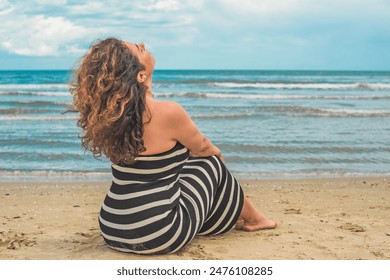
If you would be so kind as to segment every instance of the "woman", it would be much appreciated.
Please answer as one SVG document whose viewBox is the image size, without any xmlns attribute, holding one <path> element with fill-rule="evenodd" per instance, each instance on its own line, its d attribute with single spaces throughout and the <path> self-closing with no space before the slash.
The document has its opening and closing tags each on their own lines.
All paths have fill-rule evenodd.
<svg viewBox="0 0 390 280">
<path fill-rule="evenodd" d="M 236 228 L 248 231 L 276 228 L 276 223 L 259 213 L 244 196 L 240 186 L 224 165 L 221 151 L 206 137 L 201 133 L 183 108 L 175 102 L 154 100 L 152 92 L 152 76 L 155 60 L 145 48 L 144 44 L 134 44 L 113 38 L 97 42 L 83 58 L 79 67 L 75 72 L 75 80 L 71 87 L 75 107 L 79 114 L 78 125 L 83 129 L 82 144 L 84 148 L 91 151 L 97 157 L 104 155 L 111 159 L 113 179 L 111 187 L 103 203 L 99 217 L 99 223 L 104 240 L 111 248 L 121 251 L 142 254 L 162 254 L 175 252 L 185 246 L 197 235 L 219 234 L 229 231 L 236 223 Z"/>
</svg>

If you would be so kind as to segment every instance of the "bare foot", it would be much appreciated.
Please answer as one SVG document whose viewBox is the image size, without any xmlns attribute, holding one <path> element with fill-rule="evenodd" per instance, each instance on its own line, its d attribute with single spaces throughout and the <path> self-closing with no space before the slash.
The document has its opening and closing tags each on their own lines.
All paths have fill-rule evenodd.
<svg viewBox="0 0 390 280">
<path fill-rule="evenodd" d="M 243 228 L 243 224 L 244 226 L 245 220 L 241 217 L 240 216 L 235 225 L 235 229 L 240 230 L 244 229 Z"/>
<path fill-rule="evenodd" d="M 255 218 L 257 219 L 248 220 L 244 220 L 244 219 L 240 217 L 236 223 L 236 227 L 234 227 L 238 230 L 251 231 L 265 230 L 269 229 L 273 229 L 277 227 L 277 223 L 274 220 L 267 218 L 261 214 L 260 214 Z"/>
<path fill-rule="evenodd" d="M 236 229 L 247 231 L 255 231 L 259 230 L 272 229 L 276 228 L 277 224 L 275 221 L 264 216 L 261 212 L 257 211 L 255 207 L 250 203 L 246 196 L 244 196 L 243 207 L 241 211 L 240 216 L 236 224 Z"/>
</svg>

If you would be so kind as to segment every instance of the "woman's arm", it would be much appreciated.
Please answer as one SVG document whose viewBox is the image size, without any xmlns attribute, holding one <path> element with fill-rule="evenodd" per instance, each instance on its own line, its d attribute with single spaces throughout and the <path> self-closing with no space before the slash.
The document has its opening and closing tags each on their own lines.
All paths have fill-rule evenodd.
<svg viewBox="0 0 390 280">
<path fill-rule="evenodd" d="M 211 156 L 216 155 L 223 160 L 221 152 L 197 127 L 183 107 L 178 104 L 174 102 L 166 102 L 167 107 L 168 111 L 168 123 L 167 125 L 171 133 L 173 139 L 178 141 L 182 144 L 188 148 L 191 153 L 196 156 Z"/>
</svg>

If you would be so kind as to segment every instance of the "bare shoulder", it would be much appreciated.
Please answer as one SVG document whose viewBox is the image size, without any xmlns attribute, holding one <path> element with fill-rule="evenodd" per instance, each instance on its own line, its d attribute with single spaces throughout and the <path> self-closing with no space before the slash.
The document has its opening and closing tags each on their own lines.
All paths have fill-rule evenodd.
<svg viewBox="0 0 390 280">
<path fill-rule="evenodd" d="M 155 103 L 154 107 L 155 111 L 160 116 L 169 119 L 174 119 L 183 117 L 186 113 L 185 109 L 179 104 L 177 102 L 171 101 L 155 101 Z"/>
<path fill-rule="evenodd" d="M 181 105 L 174 101 L 167 100 L 165 101 L 157 101 L 158 106 L 164 110 L 168 112 L 174 112 L 179 110 L 183 110 L 183 107 Z"/>
<path fill-rule="evenodd" d="M 196 125 L 192 120 L 190 116 L 181 105 L 173 101 L 157 101 L 153 103 L 154 115 L 152 111 L 152 119 L 158 119 L 154 123 L 160 133 L 156 136 L 158 139 L 163 138 L 180 142 L 182 144 L 186 147 L 194 154 L 211 155 L 211 154 L 200 153 L 204 150 L 205 144 L 205 137 L 199 130 Z"/>
</svg>

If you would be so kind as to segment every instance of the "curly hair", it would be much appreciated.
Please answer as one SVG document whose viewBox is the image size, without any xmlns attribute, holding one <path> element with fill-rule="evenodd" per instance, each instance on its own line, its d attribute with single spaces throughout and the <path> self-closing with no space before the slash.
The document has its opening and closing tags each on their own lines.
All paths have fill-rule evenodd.
<svg viewBox="0 0 390 280">
<path fill-rule="evenodd" d="M 91 47 L 88 53 L 83 56 L 79 67 L 73 72 L 73 80 L 70 86 L 70 92 L 73 96 L 73 105 L 79 114 L 77 125 L 82 129 L 84 134 L 80 136 L 83 148 L 92 152 L 95 158 L 100 158 L 102 154 L 109 158 L 114 164 L 132 164 L 140 153 L 146 150 L 143 140 L 143 115 L 146 109 L 146 93 L 147 87 L 137 81 L 137 73 L 145 68 L 124 42 L 115 38 L 109 38 L 99 41 Z"/>
</svg>

